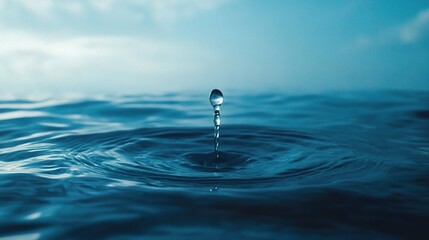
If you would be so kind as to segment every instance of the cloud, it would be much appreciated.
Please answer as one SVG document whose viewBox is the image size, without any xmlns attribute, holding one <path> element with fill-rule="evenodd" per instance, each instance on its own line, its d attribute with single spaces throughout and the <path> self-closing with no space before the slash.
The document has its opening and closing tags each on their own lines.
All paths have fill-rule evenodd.
<svg viewBox="0 0 429 240">
<path fill-rule="evenodd" d="M 74 91 L 80 91 L 86 88 L 105 88 L 109 90 L 124 90 L 125 86 L 136 86 L 154 89 L 165 87 L 175 87 L 176 83 L 175 79 L 201 72 L 203 66 L 199 59 L 206 59 L 211 54 L 195 46 L 186 45 L 176 42 L 156 41 L 141 37 L 117 36 L 59 36 L 40 34 L 22 31 L 11 31 L 2 33 L 0 40 L 0 82 L 2 86 L 2 91 L 39 90 L 44 87 L 56 89 L 75 87 Z"/>
<path fill-rule="evenodd" d="M 160 21 L 169 21 L 184 17 L 188 17 L 200 12 L 214 9 L 226 3 L 228 0 L 151 0 L 90 0 L 86 1 L 82 0 L 64 0 L 60 1 L 56 0 L 0 0 L 0 12 L 14 11 L 21 15 L 30 14 L 43 19 L 51 19 L 59 16 L 63 13 L 75 15 L 80 15 L 86 12 L 96 12 L 102 14 L 110 14 L 115 15 L 119 13 L 126 15 L 149 15 L 153 20 Z"/>
<path fill-rule="evenodd" d="M 108 92 L 129 92 L 127 88 L 137 91 L 145 91 L 151 89 L 167 91 L 185 86 L 195 85 L 195 79 L 199 79 L 210 65 L 210 61 L 217 57 L 218 53 L 193 41 L 180 40 L 158 34 L 159 24 L 173 22 L 182 18 L 192 17 L 202 12 L 211 10 L 225 4 L 228 0 L 112 0 L 0 0 L 0 95 L 10 92 L 23 93 L 42 90 L 47 92 L 68 89 L 74 92 L 94 92 L 99 88 Z M 143 16 L 150 21 L 146 26 L 139 23 Z M 154 29 L 150 35 L 139 29 Z M 131 31 L 122 29 L 125 25 L 133 27 Z M 107 31 L 97 31 L 99 27 L 106 27 Z M 91 25 L 93 19 L 95 24 Z"/>
<path fill-rule="evenodd" d="M 401 42 L 407 44 L 416 42 L 429 33 L 429 9 L 425 9 L 427 10 L 422 11 L 413 19 L 409 22 L 405 24 L 398 29 L 398 35 Z"/>
<path fill-rule="evenodd" d="M 402 24 L 392 27 L 385 29 L 372 36 L 361 36 L 355 39 L 355 40 L 348 49 L 358 49 L 366 48 L 372 46 L 382 46 L 386 45 L 399 44 L 404 45 L 413 44 L 423 40 L 428 36 L 429 32 L 429 9 L 425 9 L 418 13 L 416 16 Z"/>
</svg>

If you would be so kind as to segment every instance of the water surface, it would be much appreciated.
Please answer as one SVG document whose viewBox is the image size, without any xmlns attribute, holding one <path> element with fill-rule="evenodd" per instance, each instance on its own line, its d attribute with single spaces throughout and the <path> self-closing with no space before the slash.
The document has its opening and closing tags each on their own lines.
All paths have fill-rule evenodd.
<svg viewBox="0 0 429 240">
<path fill-rule="evenodd" d="M 222 124 L 218 159 L 213 151 L 213 110 L 206 95 L 190 95 L 172 94 L 159 96 L 149 95 L 76 99 L 0 100 L 0 237 L 13 237 L 27 239 L 70 239 L 82 238 L 139 239 L 144 236 L 153 239 L 216 239 L 220 237 L 229 239 L 312 239 L 316 238 L 337 239 L 398 239 L 423 238 L 426 234 L 429 212 L 429 92 L 386 92 L 380 91 L 305 95 L 271 94 L 247 95 L 224 92 L 227 97 L 222 107 Z"/>
</svg>

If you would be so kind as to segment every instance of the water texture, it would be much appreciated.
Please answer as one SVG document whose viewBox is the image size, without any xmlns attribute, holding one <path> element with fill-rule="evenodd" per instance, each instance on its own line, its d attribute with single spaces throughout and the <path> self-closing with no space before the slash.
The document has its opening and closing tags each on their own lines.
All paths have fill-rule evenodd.
<svg viewBox="0 0 429 240">
<path fill-rule="evenodd" d="M 148 95 L 78 99 L 60 99 L 0 101 L 0 239 L 142 239 L 220 239 L 312 239 L 317 238 L 336 239 L 425 239 L 429 219 L 429 92 L 388 92 L 380 91 L 310 95 L 223 93 L 228 96 L 222 107 L 222 133 L 220 137 L 219 157 L 213 152 L 213 109 L 205 94 L 197 95 L 172 94 L 159 96 Z"/>
</svg>

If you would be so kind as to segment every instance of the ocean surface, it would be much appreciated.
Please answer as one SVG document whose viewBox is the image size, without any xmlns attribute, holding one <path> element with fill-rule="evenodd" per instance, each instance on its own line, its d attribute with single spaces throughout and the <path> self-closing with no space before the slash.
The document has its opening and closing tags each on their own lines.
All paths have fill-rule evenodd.
<svg viewBox="0 0 429 240">
<path fill-rule="evenodd" d="M 378 91 L 296 95 L 290 94 L 249 94 L 226 91 L 221 110 L 219 158 L 213 152 L 213 109 L 208 100 L 208 94 L 184 94 L 96 97 L 68 99 L 57 98 L 38 100 L 0 100 L 0 239 L 281 239 L 429 239 L 429 91 Z"/>
</svg>

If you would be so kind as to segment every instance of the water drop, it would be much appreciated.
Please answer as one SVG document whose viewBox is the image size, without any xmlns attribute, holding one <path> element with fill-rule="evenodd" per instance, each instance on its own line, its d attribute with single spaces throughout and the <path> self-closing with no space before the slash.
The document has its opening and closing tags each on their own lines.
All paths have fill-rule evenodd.
<svg viewBox="0 0 429 240">
<path fill-rule="evenodd" d="M 210 95 L 210 99 L 209 97 L 212 106 L 214 107 L 216 106 L 220 106 L 223 102 L 223 95 L 221 91 L 217 89 L 216 89 L 212 90 L 212 91 Z"/>
<path fill-rule="evenodd" d="M 219 140 L 220 120 L 220 107 L 223 102 L 224 98 L 222 93 L 219 89 L 215 89 L 211 91 L 209 99 L 212 106 L 213 106 L 214 110 L 214 121 L 213 119 L 214 125 L 214 148 L 217 159 L 219 157 L 218 148 L 219 144 Z"/>
</svg>

